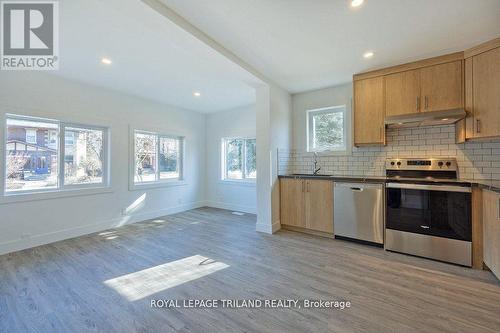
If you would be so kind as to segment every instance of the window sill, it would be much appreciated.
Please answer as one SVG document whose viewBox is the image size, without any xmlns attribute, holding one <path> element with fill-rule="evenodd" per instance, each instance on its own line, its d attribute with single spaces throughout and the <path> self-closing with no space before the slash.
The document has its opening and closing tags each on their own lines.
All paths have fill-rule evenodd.
<svg viewBox="0 0 500 333">
<path fill-rule="evenodd" d="M 256 181 L 252 180 L 219 180 L 218 183 L 222 185 L 245 186 L 248 187 L 255 187 L 256 185 Z"/>
<path fill-rule="evenodd" d="M 147 189 L 164 188 L 180 186 L 185 186 L 189 184 L 186 181 L 182 180 L 166 180 L 166 181 L 138 183 L 131 183 L 129 187 L 130 192 L 131 191 L 137 191 Z"/>
<path fill-rule="evenodd" d="M 71 197 L 84 196 L 103 194 L 109 193 L 113 193 L 115 191 L 110 187 L 93 187 L 91 188 L 80 188 L 57 190 L 52 190 L 33 192 L 14 193 L 4 194 L 0 199 L 0 205 L 13 203 L 24 202 L 36 201 L 41 200 L 48 200 Z"/>
</svg>

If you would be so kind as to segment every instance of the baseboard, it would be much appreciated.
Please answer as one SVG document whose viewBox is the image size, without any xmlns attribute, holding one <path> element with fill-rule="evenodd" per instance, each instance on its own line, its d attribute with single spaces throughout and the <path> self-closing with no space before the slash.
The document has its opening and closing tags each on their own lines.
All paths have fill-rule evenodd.
<svg viewBox="0 0 500 333">
<path fill-rule="evenodd" d="M 252 214 L 256 214 L 256 207 L 248 206 L 244 205 L 240 205 L 222 202 L 209 201 L 205 201 L 205 206 L 216 208 L 229 210 L 242 212 Z"/>
<path fill-rule="evenodd" d="M 265 233 L 272 234 L 276 232 L 281 229 L 281 225 L 279 220 L 277 221 L 276 221 L 270 225 L 269 224 L 261 223 L 258 222 L 256 225 L 256 231 L 259 232 Z"/>
<path fill-rule="evenodd" d="M 28 238 L 22 238 L 7 242 L 0 243 L 0 255 L 1 255 L 51 243 L 81 236 L 105 230 L 160 217 L 177 213 L 205 206 L 205 202 L 195 202 L 187 204 L 171 207 L 165 209 L 142 213 L 141 214 L 125 216 L 95 223 L 85 225 L 32 236 Z"/>
</svg>

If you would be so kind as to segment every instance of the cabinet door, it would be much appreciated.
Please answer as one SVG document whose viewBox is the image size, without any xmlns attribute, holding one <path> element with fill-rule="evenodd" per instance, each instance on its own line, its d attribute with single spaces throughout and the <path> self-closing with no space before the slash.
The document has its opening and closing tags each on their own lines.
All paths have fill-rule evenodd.
<svg viewBox="0 0 500 333">
<path fill-rule="evenodd" d="M 282 178 L 280 181 L 280 220 L 281 224 L 304 228 L 306 227 L 305 218 L 305 204 L 304 200 L 305 182 L 300 179 Z"/>
<path fill-rule="evenodd" d="M 473 75 L 473 104 L 474 134 L 474 138 L 500 136 L 500 48 L 496 48 L 473 57 L 473 65 L 472 69 Z"/>
<path fill-rule="evenodd" d="M 420 70 L 421 82 L 421 97 L 422 101 L 421 110 L 425 112 L 463 108 L 462 60 L 448 63 L 425 67 Z"/>
<path fill-rule="evenodd" d="M 500 194 L 490 191 L 485 190 L 483 193 L 483 242 L 484 262 L 497 277 L 500 278 L 500 203 Z"/>
<path fill-rule="evenodd" d="M 328 180 L 306 180 L 306 190 L 305 194 L 306 200 L 306 228 L 309 229 L 333 234 L 333 182 Z"/>
<path fill-rule="evenodd" d="M 402 115 L 415 113 L 420 111 L 421 107 L 420 92 L 420 70 L 411 70 L 385 76 L 385 110 L 386 116 Z"/>
<path fill-rule="evenodd" d="M 359 145 L 378 144 L 385 144 L 384 107 L 384 96 L 383 77 L 377 77 L 368 79 L 360 80 L 354 82 L 354 143 L 357 147 Z"/>
</svg>

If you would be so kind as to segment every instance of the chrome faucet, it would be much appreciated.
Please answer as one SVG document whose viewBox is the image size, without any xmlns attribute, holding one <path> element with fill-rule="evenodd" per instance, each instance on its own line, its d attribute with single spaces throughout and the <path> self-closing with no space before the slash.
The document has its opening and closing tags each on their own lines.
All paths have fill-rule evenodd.
<svg viewBox="0 0 500 333">
<path fill-rule="evenodd" d="M 314 162 L 313 175 L 317 175 L 318 173 L 321 169 L 321 167 L 318 167 L 318 155 L 315 151 L 313 154 L 314 154 Z"/>
</svg>

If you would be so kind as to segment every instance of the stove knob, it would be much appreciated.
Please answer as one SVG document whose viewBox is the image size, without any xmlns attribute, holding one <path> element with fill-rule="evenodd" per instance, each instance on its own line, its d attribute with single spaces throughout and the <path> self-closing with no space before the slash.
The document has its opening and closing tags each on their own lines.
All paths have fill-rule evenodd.
<svg viewBox="0 0 500 333">
<path fill-rule="evenodd" d="M 395 164 L 395 162 L 393 160 L 390 164 L 392 165 L 390 166 L 394 166 Z"/>
<path fill-rule="evenodd" d="M 446 164 L 447 167 L 450 167 L 451 166 L 451 162 L 449 161 L 447 161 Z"/>
<path fill-rule="evenodd" d="M 397 163 L 398 166 L 401 166 L 401 162 L 399 160 Z"/>
<path fill-rule="evenodd" d="M 444 163 L 441 161 L 439 163 L 438 161 L 438 166 L 441 167 L 442 167 Z"/>
</svg>

